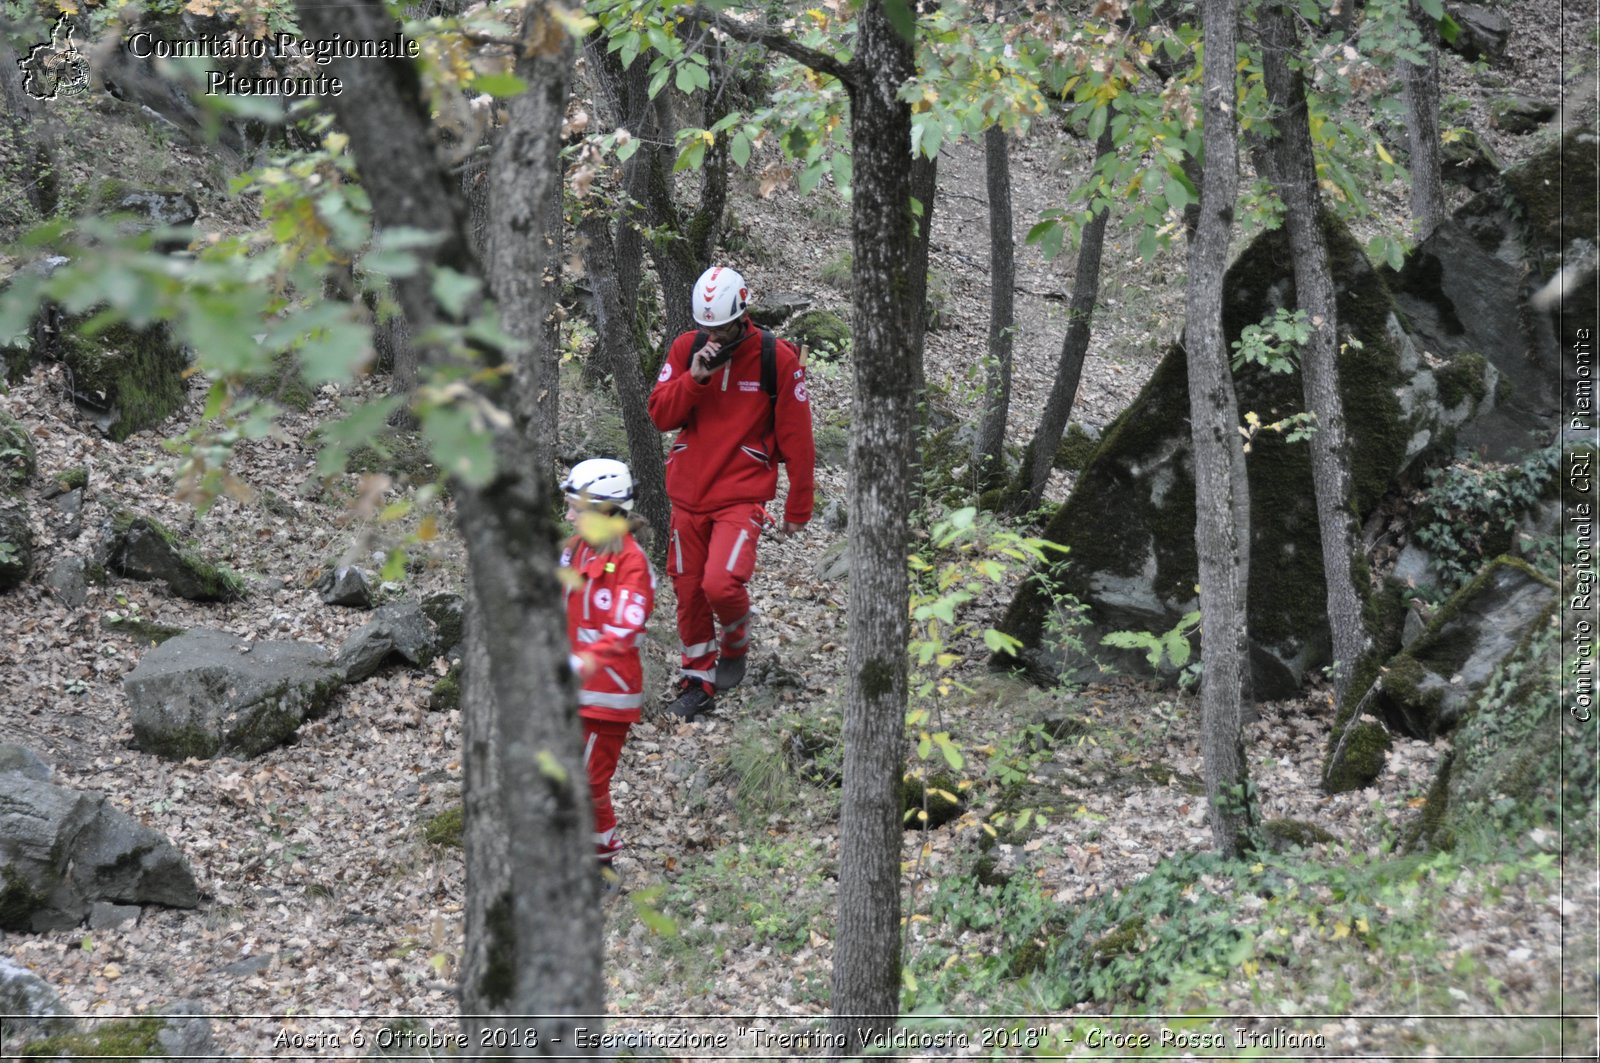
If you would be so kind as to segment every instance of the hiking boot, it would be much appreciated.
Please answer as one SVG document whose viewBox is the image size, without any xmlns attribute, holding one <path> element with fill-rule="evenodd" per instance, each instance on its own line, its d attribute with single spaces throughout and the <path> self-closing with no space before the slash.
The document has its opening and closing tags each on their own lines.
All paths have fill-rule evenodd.
<svg viewBox="0 0 1600 1063">
<path fill-rule="evenodd" d="M 745 675 L 747 656 L 740 656 L 731 658 L 725 657 L 719 659 L 715 671 L 714 684 L 718 693 L 734 689 L 743 681 Z"/>
<path fill-rule="evenodd" d="M 678 696 L 667 708 L 667 712 L 682 719 L 686 722 L 691 722 L 700 716 L 710 712 L 714 707 L 714 699 L 698 681 L 687 684 Z"/>
</svg>

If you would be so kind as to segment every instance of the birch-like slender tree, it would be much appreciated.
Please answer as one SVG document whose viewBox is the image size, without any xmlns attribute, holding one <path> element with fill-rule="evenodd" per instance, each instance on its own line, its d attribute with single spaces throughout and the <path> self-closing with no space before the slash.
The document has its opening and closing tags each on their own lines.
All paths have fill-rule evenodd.
<svg viewBox="0 0 1600 1063">
<path fill-rule="evenodd" d="M 1242 715 L 1249 662 L 1246 630 L 1250 517 L 1238 408 L 1222 321 L 1223 283 L 1238 187 L 1235 61 L 1237 38 L 1237 0 L 1203 0 L 1201 8 L 1204 48 L 1202 81 L 1204 176 L 1197 227 L 1190 251 L 1184 347 L 1186 356 L 1196 494 L 1196 541 L 1200 586 L 1202 648 L 1201 719 L 1203 765 L 1214 841 L 1219 851 L 1231 858 L 1249 849 L 1254 816 L 1242 739 Z"/>
</svg>

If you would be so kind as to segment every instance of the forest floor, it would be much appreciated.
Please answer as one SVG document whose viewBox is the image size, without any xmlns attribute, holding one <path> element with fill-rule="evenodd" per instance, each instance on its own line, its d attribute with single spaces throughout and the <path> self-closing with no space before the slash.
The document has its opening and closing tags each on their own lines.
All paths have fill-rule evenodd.
<svg viewBox="0 0 1600 1063">
<path fill-rule="evenodd" d="M 1332 708 L 1323 689 L 1261 707 L 1245 738 L 1265 817 L 1299 820 L 1329 833 L 1299 852 L 1307 899 L 1272 915 L 1286 945 L 1215 971 L 1174 962 L 1142 999 L 1080 1004 L 1025 957 L 1061 946 L 1078 913 L 1144 880 L 1195 898 L 1225 890 L 1219 878 L 1174 879 L 1170 859 L 1209 849 L 1193 699 L 1126 678 L 1046 690 L 985 670 L 981 643 L 968 637 L 929 725 L 961 745 L 968 816 L 905 838 L 908 1004 L 970 1039 L 947 1054 L 987 1055 L 982 1033 L 1027 1021 L 937 1020 L 932 1015 L 1052 1015 L 1044 1049 L 1094 1052 L 1090 1028 L 1155 1039 L 1149 1053 L 1236 1058 L 1235 1026 L 1270 1037 L 1263 1058 L 1332 1054 L 1374 1058 L 1554 1054 L 1560 1034 L 1593 1045 L 1594 1024 L 1563 1024 L 1559 1015 L 1595 1013 L 1595 965 L 1573 948 L 1597 927 L 1595 867 L 1549 831 L 1475 842 L 1456 854 L 1394 859 L 1400 836 L 1418 812 L 1446 744 L 1397 739 L 1382 776 L 1368 789 L 1329 797 L 1317 786 Z M 58 369 L 47 367 L 0 399 L 34 434 L 42 482 L 73 466 L 91 470 L 83 535 L 67 540 L 35 506 L 44 559 L 89 551 L 103 519 L 125 505 L 153 514 L 250 579 L 254 593 L 234 605 L 196 605 L 134 581 L 91 588 L 87 606 L 68 610 L 35 581 L 8 596 L 0 623 L 0 738 L 30 746 L 54 765 L 60 784 L 107 793 L 113 804 L 169 837 L 190 860 L 205 897 L 198 911 L 148 908 L 133 926 L 8 936 L 2 949 L 54 985 L 71 1011 L 86 1018 L 157 1010 L 186 999 L 212 1015 L 220 1052 L 266 1057 L 290 1055 L 282 1035 L 337 1034 L 351 1056 L 350 1036 L 416 1017 L 451 1030 L 465 884 L 460 849 L 425 842 L 424 826 L 460 802 L 459 714 L 427 709 L 437 673 L 392 668 L 342 691 L 328 715 L 303 727 L 294 743 L 252 760 L 166 762 L 134 750 L 121 681 L 147 646 L 107 624 L 113 613 L 181 627 L 212 626 L 254 639 L 305 639 L 334 650 L 367 616 L 322 604 L 311 583 L 332 563 L 369 563 L 401 530 L 376 521 L 375 495 L 352 478 L 322 484 L 305 439 L 348 395 L 328 386 L 273 439 L 240 446 L 235 472 L 258 493 L 251 503 L 224 498 L 204 518 L 173 498 L 173 456 L 161 445 L 199 417 L 202 391 L 169 423 L 117 445 L 100 438 L 66 400 Z M 616 799 L 625 840 L 621 894 L 605 902 L 608 1002 L 615 1029 L 724 1035 L 753 1055 L 790 1054 L 748 1031 L 798 1034 L 827 1010 L 838 846 L 836 756 L 810 739 L 836 733 L 843 696 L 846 582 L 820 575 L 845 530 L 822 514 L 847 493 L 844 468 L 819 469 L 819 519 L 791 541 L 764 541 L 752 596 L 761 615 L 750 682 L 694 725 L 653 718 L 634 729 L 617 774 Z M 946 324 L 928 336 L 928 375 L 956 415 L 971 413 L 987 328 L 987 218 L 979 150 L 958 144 L 943 155 L 932 259 Z M 1146 264 L 1114 226 L 1105 258 L 1106 282 L 1074 419 L 1102 427 L 1130 402 L 1181 325 L 1183 265 L 1176 250 Z M 784 191 L 764 200 L 741 186 L 734 205 L 747 230 L 744 267 L 755 291 L 796 290 L 842 312 L 849 294 L 819 278 L 848 246 L 840 204 Z M 1012 441 L 1023 442 L 1051 384 L 1072 266 L 1020 248 Z M 1589 41 L 1595 6 L 1540 0 L 1523 5 L 1508 62 L 1490 73 L 1506 88 L 1557 99 L 1563 88 L 1551 36 L 1562 26 Z M 1012 158 L 1018 231 L 1087 169 L 1089 145 L 1060 134 L 1021 145 Z M 1456 124 L 1472 123 L 1511 162 L 1528 148 L 1489 126 L 1486 87 L 1451 57 L 1445 71 Z M 411 597 L 460 588 L 461 546 L 447 533 L 388 595 Z M 648 651 L 653 690 L 666 697 L 674 664 L 673 595 L 663 580 Z M 849 367 L 814 363 L 812 394 L 819 426 L 849 423 Z M 1036 815 L 986 850 L 979 821 L 1020 785 Z M 1221 921 L 1242 924 L 1278 902 L 1271 892 L 1241 896 Z M 1006 595 L 989 593 L 967 614 L 977 630 L 997 619 Z M 1029 736 L 1068 717 L 1082 727 L 1050 744 Z M 604 400 L 573 388 L 565 398 L 574 419 Z M 1159 1016 L 1204 1012 L 1191 1028 Z"/>
</svg>

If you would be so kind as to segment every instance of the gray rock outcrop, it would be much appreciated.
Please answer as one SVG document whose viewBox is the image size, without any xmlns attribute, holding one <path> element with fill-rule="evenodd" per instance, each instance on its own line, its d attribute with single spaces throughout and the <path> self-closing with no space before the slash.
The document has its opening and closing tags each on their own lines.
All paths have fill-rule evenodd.
<svg viewBox="0 0 1600 1063">
<path fill-rule="evenodd" d="M 131 711 L 135 747 L 171 759 L 228 755 L 247 759 L 280 745 L 307 719 L 322 713 L 343 681 L 329 654 L 319 646 L 298 642 L 255 642 L 221 631 L 195 628 L 152 649 L 123 680 Z"/>
<path fill-rule="evenodd" d="M 8 1046 L 19 1045 L 24 1039 L 59 1032 L 71 1027 L 72 1020 L 53 987 L 8 956 L 0 954 L 0 1042 Z"/>
<path fill-rule="evenodd" d="M 130 905 L 157 904 L 186 909 L 198 905 L 198 886 L 186 862 L 168 840 L 109 805 L 103 795 L 73 791 L 15 771 L 0 776 L 0 926 L 10 932 L 34 932 L 79 926 L 98 900 Z"/>
<path fill-rule="evenodd" d="M 431 662 L 438 652 L 438 637 L 433 623 L 418 604 L 407 602 L 385 605 L 374 612 L 371 620 L 349 636 L 335 657 L 335 666 L 348 682 L 357 682 L 370 676 L 393 657 L 399 657 L 411 665 L 421 667 Z"/>
<path fill-rule="evenodd" d="M 341 566 L 324 573 L 315 586 L 325 604 L 364 609 L 372 608 L 372 589 L 363 570 L 353 566 Z"/>
</svg>

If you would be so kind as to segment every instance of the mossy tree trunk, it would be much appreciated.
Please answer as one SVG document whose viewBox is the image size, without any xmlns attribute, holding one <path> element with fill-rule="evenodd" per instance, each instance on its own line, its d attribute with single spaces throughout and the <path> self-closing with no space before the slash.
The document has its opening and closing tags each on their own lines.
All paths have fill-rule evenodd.
<svg viewBox="0 0 1600 1063">
<path fill-rule="evenodd" d="M 20 192 L 40 221 L 54 214 L 59 201 L 59 182 L 54 159 L 53 124 L 39 101 L 32 98 L 24 89 L 23 75 L 16 52 L 5 35 L 0 35 L 0 99 L 4 104 L 4 112 L 0 119 L 0 134 L 8 142 L 0 147 L 0 163 L 5 163 L 3 175 L 10 186 L 7 196 Z"/>
<path fill-rule="evenodd" d="M 489 372 L 480 397 L 513 415 L 494 427 L 495 477 L 487 485 L 453 484 L 467 557 L 471 607 L 462 716 L 466 772 L 468 907 L 462 982 L 464 1033 L 505 1024 L 512 1015 L 595 1016 L 605 1013 L 592 827 L 557 581 L 550 478 L 531 461 L 529 404 L 513 401 L 513 372 Z M 478 279 L 484 276 L 468 238 L 460 188 L 437 157 L 418 70 L 410 60 L 337 60 L 347 91 L 331 101 L 360 168 L 376 224 L 414 227 L 439 236 L 429 262 Z M 544 0 L 534 0 L 525 11 L 517 73 L 528 83 L 528 108 L 512 119 L 533 142 L 546 137 L 545 148 L 513 147 L 514 156 L 546 160 L 526 174 L 533 204 L 554 193 L 553 143 L 566 102 L 567 36 Z M 379 0 L 358 0 L 335 9 L 304 0 L 297 9 L 307 36 L 382 39 L 396 31 L 394 20 Z M 465 323 L 466 317 L 436 302 L 429 269 L 396 283 L 398 298 L 417 337 L 438 325 Z M 540 1052 L 570 1053 L 573 1027 L 593 1020 L 570 1018 L 542 1021 Z M 520 219 L 523 238 L 536 249 L 546 248 L 546 213 L 535 209 Z M 555 307 L 552 290 L 535 282 L 529 295 L 536 322 Z M 479 348 L 476 369 L 512 370 L 498 349 Z M 446 347 L 431 344 L 420 349 L 425 366 L 441 368 L 452 355 Z M 482 840 L 497 834 L 505 848 L 486 852 Z"/>
<path fill-rule="evenodd" d="M 1263 170 L 1286 206 L 1288 233 L 1294 261 L 1296 300 L 1309 319 L 1311 338 L 1301 354 L 1301 370 L 1305 409 L 1316 418 L 1316 430 L 1309 443 L 1333 650 L 1335 695 L 1340 706 L 1345 702 L 1353 669 L 1369 645 L 1363 618 L 1363 603 L 1352 573 L 1360 536 L 1352 506 L 1349 445 L 1337 366 L 1339 319 L 1331 267 L 1320 219 L 1320 204 L 1304 80 L 1289 64 L 1299 45 L 1294 13 L 1283 2 L 1264 5 L 1258 16 L 1267 93 L 1274 109 L 1276 135 L 1258 152 Z"/>
<path fill-rule="evenodd" d="M 973 456 L 980 492 L 1001 484 L 1005 476 L 1004 446 L 1010 399 L 1013 353 L 1015 264 L 1008 134 L 995 124 L 985 131 L 984 139 L 989 215 L 991 293 L 988 349 L 982 414 Z"/>
<path fill-rule="evenodd" d="M 1203 149 L 1206 161 L 1198 226 L 1190 250 L 1185 336 L 1193 460 L 1196 485 L 1196 549 L 1199 568 L 1203 665 L 1201 685 L 1202 751 L 1213 838 L 1219 851 L 1230 858 L 1248 850 L 1254 817 L 1242 740 L 1242 714 L 1248 663 L 1246 616 L 1250 524 L 1239 415 L 1222 321 L 1223 282 L 1238 184 L 1235 100 L 1236 0 L 1204 0 L 1201 11 L 1204 38 L 1203 103 Z"/>
<path fill-rule="evenodd" d="M 1027 450 L 1024 466 L 1019 472 L 1020 486 L 1015 512 L 1024 513 L 1039 507 L 1075 400 L 1092 332 L 1092 317 L 1098 297 L 1104 236 L 1110 213 L 1108 206 L 1095 215 L 1082 231 L 1068 313 L 1068 327 L 1062 343 L 1054 384 Z M 1096 155 L 1097 166 L 1111 157 L 1116 148 L 1109 120 L 1097 140 Z"/>
<path fill-rule="evenodd" d="M 1401 59 L 1400 69 L 1410 155 L 1411 186 L 1410 195 L 1414 234 L 1419 241 L 1429 235 L 1444 219 L 1445 209 L 1441 165 L 1440 119 L 1439 36 L 1435 23 L 1422 9 L 1417 0 L 1410 3 L 1411 17 L 1423 40 L 1423 63 L 1417 64 Z"/>
</svg>

